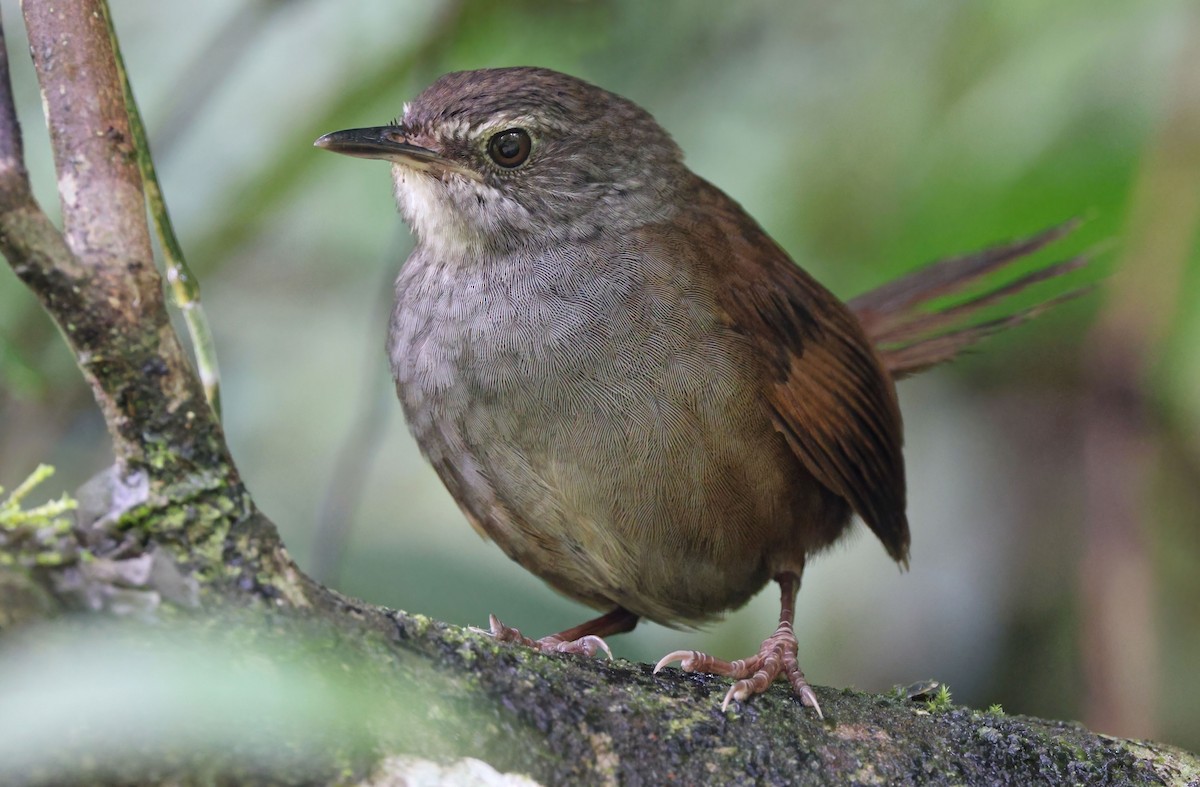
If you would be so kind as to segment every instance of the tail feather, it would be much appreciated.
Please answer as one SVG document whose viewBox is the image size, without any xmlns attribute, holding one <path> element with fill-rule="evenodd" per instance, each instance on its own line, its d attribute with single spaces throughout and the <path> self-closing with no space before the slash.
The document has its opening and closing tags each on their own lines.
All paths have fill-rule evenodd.
<svg viewBox="0 0 1200 787">
<path fill-rule="evenodd" d="M 1057 305 L 1087 293 L 1092 287 L 1082 287 L 1008 316 L 980 323 L 920 340 L 911 344 L 881 349 L 885 365 L 894 378 L 898 380 L 917 374 L 937 365 L 951 360 L 967 348 L 996 333 L 1034 318 Z"/>
<path fill-rule="evenodd" d="M 905 321 L 897 323 L 871 336 L 877 344 L 883 345 L 910 341 L 966 318 L 989 306 L 996 304 L 1037 283 L 1051 279 L 1082 267 L 1088 262 L 1087 258 L 1078 257 L 1051 265 L 1021 277 L 1008 284 L 981 293 L 964 302 L 939 311 L 919 314 Z"/>
<path fill-rule="evenodd" d="M 1087 257 L 1077 257 L 1041 268 L 999 286 L 990 286 L 960 302 L 944 308 L 933 306 L 934 301 L 959 294 L 979 285 L 990 275 L 1060 239 L 1074 229 L 1078 222 L 1070 221 L 1027 239 L 964 256 L 936 262 L 853 299 L 849 304 L 880 353 L 885 366 L 896 379 L 907 377 L 953 358 L 967 348 L 990 335 L 1033 318 L 1058 304 L 1087 292 L 1091 287 L 1078 287 L 1042 303 L 995 319 L 974 323 L 969 319 L 985 308 L 994 305 L 1036 284 L 1062 276 L 1087 264 Z"/>
</svg>

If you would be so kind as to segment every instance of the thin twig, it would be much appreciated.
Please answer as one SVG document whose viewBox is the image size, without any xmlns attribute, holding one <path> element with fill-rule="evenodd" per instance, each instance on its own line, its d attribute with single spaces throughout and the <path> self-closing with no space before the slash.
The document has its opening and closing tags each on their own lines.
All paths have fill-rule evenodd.
<svg viewBox="0 0 1200 787">
<path fill-rule="evenodd" d="M 213 335 L 201 302 L 199 282 L 187 265 L 183 250 L 174 230 L 154 165 L 148 138 L 126 69 L 107 0 L 100 0 L 122 88 L 131 132 L 137 151 L 137 158 L 146 198 L 163 254 L 167 280 L 176 305 L 182 314 L 192 342 L 197 369 L 207 401 L 219 419 L 221 415 L 220 396 L 220 376 Z"/>
</svg>

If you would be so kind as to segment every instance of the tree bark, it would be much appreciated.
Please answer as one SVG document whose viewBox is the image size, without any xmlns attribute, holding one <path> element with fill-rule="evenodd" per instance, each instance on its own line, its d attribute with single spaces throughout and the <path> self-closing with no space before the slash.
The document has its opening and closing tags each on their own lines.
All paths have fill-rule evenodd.
<svg viewBox="0 0 1200 787">
<path fill-rule="evenodd" d="M 393 780 L 419 766 L 399 756 L 417 754 L 447 761 L 470 756 L 547 783 L 995 783 L 1184 784 L 1200 778 L 1200 759 L 1171 747 L 1099 736 L 1077 725 L 949 707 L 933 710 L 900 694 L 877 696 L 818 687 L 824 722 L 797 703 L 783 685 L 726 713 L 719 710 L 727 681 L 669 671 L 655 676 L 648 665 L 539 655 L 472 632 L 347 598 L 310 580 L 292 563 L 272 524 L 257 511 L 241 483 L 216 420 L 167 317 L 146 225 L 142 187 L 101 0 L 25 1 L 24 12 L 50 127 L 64 219 L 60 232 L 40 209 L 29 188 L 4 51 L 0 46 L 0 250 L 59 325 L 90 384 L 112 436 L 117 465 L 81 493 L 77 526 L 64 533 L 34 522 L 0 531 L 0 624 L 8 639 L 34 622 L 58 619 L 89 637 L 86 617 L 125 615 L 148 640 L 184 620 L 239 658 L 236 629 L 288 648 L 319 638 L 343 665 L 351 660 L 373 676 L 374 702 L 416 705 L 418 722 L 398 732 L 376 723 L 369 745 L 333 737 L 324 750 L 250 769 L 237 758 L 150 747 L 141 756 L 118 759 L 96 771 L 97 751 L 50 751 L 21 777 L 36 780 L 352 782 Z"/>
</svg>

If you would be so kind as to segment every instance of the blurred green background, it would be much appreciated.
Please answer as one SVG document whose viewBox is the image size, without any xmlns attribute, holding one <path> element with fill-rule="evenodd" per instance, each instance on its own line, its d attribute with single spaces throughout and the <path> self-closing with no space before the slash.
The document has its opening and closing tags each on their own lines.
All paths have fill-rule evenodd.
<svg viewBox="0 0 1200 787">
<path fill-rule="evenodd" d="M 201 282 L 222 365 L 226 429 L 240 472 L 300 563 L 350 594 L 461 624 L 485 625 L 490 611 L 535 637 L 571 626 L 593 613 L 559 597 L 475 535 L 414 447 L 391 391 L 382 350 L 391 281 L 412 243 L 392 204 L 387 166 L 331 156 L 310 147 L 321 132 L 385 122 L 441 72 L 486 66 L 532 64 L 568 71 L 639 101 L 677 137 L 692 167 L 741 202 L 801 264 L 846 298 L 923 263 L 1083 216 L 1085 227 L 1041 259 L 1094 252 L 1098 292 L 996 340 L 966 360 L 902 385 L 914 546 L 911 572 L 902 575 L 866 531 L 810 566 L 797 604 L 802 666 L 816 684 L 880 690 L 932 676 L 951 685 L 955 702 L 1086 722 L 1099 731 L 1200 746 L 1200 258 L 1200 13 L 1195 2 L 1096 0 L 961 2 L 457 2 L 218 0 L 202 3 L 120 0 L 112 8 L 174 219 Z M 103 424 L 58 334 L 8 268 L 0 266 L 0 483 L 11 488 L 41 460 L 60 468 L 55 482 L 70 490 L 110 462 Z M 771 590 L 705 632 L 679 632 L 648 624 L 612 641 L 617 656 L 651 662 L 674 648 L 703 648 L 729 659 L 748 655 L 774 627 L 778 599 Z M 1 0 L 29 164 L 42 205 L 57 207 L 53 171 L 16 1 Z"/>
</svg>

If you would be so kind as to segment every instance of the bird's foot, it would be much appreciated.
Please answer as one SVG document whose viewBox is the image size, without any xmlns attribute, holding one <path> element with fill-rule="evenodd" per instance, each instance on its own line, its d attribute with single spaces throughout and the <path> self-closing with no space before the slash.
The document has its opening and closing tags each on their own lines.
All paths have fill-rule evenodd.
<svg viewBox="0 0 1200 787">
<path fill-rule="evenodd" d="M 558 635 L 550 635 L 537 640 L 524 636 L 518 629 L 505 625 L 494 615 L 489 615 L 490 630 L 486 632 L 498 641 L 516 643 L 547 654 L 562 653 L 576 654 L 591 658 L 599 652 L 604 652 L 610 660 L 613 658 L 611 650 L 601 637 L 593 635 L 587 635 L 568 640 Z"/>
<path fill-rule="evenodd" d="M 721 709 L 725 711 L 732 700 L 743 701 L 756 694 L 763 693 L 779 676 L 785 676 L 803 705 L 814 709 L 820 719 L 824 717 L 815 694 L 797 663 L 798 642 L 790 624 L 785 622 L 779 625 L 774 634 L 763 642 L 758 653 L 753 657 L 729 662 L 698 651 L 675 651 L 666 655 L 655 665 L 655 674 L 674 661 L 679 661 L 682 669 L 689 672 L 700 672 L 737 679 L 724 698 Z"/>
</svg>

